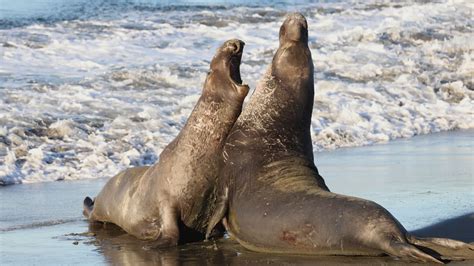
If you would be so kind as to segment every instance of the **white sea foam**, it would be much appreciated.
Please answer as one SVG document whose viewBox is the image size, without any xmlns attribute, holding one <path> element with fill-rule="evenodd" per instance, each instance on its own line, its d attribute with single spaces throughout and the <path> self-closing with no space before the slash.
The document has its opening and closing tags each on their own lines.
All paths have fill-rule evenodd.
<svg viewBox="0 0 474 266">
<path fill-rule="evenodd" d="M 243 80 L 253 88 L 268 65 L 277 46 L 279 26 L 286 12 L 300 10 L 307 16 L 310 29 L 310 45 L 315 66 L 315 97 L 312 128 L 313 142 L 316 150 L 365 145 L 440 131 L 474 127 L 474 53 L 472 27 L 472 5 L 461 1 L 451 1 L 443 3 L 404 4 L 338 3 L 303 4 L 292 8 L 279 5 L 271 7 L 178 8 L 174 9 L 145 8 L 103 9 L 100 16 L 91 16 L 76 20 L 56 20 L 49 23 L 27 23 L 20 27 L 6 27 L 0 30 L 0 184 L 91 178 L 114 175 L 123 168 L 154 163 L 164 147 L 179 133 L 199 96 L 210 61 L 216 48 L 226 39 L 239 38 L 246 42 L 241 69 Z"/>
</svg>

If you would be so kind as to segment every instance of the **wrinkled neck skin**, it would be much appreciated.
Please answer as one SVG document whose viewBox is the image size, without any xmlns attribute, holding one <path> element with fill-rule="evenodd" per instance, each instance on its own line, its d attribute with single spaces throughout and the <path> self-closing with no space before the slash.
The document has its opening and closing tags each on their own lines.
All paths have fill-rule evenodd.
<svg viewBox="0 0 474 266">
<path fill-rule="evenodd" d="M 314 82 L 313 73 L 314 69 L 310 51 L 306 43 L 298 42 L 289 42 L 284 44 L 280 47 L 275 55 L 271 66 L 272 70 L 271 75 L 280 83 L 281 89 L 287 90 L 287 97 L 291 99 L 294 104 L 285 106 L 280 111 L 287 113 L 294 119 L 286 122 L 292 122 L 304 129 L 310 129 L 314 97 Z"/>
<path fill-rule="evenodd" d="M 195 158 L 194 156 L 204 156 L 217 153 L 222 148 L 225 138 L 238 116 L 240 110 L 236 107 L 226 106 L 226 104 L 222 102 L 217 102 L 210 99 L 201 97 L 196 106 L 187 123 L 180 133 L 175 141 L 177 146 L 176 151 L 188 153 Z"/>
<path fill-rule="evenodd" d="M 219 82 L 221 79 L 214 77 L 218 75 L 221 76 L 221 73 L 213 71 L 207 77 L 202 94 L 198 101 L 188 120 L 178 136 L 176 140 L 184 150 L 196 151 L 196 155 L 209 153 L 214 154 L 221 150 L 227 136 L 242 110 L 243 99 L 229 91 L 229 86 L 233 85 L 229 82 L 228 84 Z"/>
<path fill-rule="evenodd" d="M 265 147 L 269 149 L 269 153 L 293 153 L 303 154 L 308 160 L 313 161 L 313 155 L 310 131 L 314 92 L 313 69 L 311 54 L 307 45 L 303 43 L 290 41 L 280 45 L 266 74 L 259 82 L 255 91 L 250 101 L 239 118 L 234 131 L 240 130 L 251 135 L 260 136 Z M 269 158 L 276 159 L 269 154 Z"/>
<path fill-rule="evenodd" d="M 223 80 L 213 77 L 219 72 L 212 72 L 207 78 L 202 95 L 184 127 L 173 143 L 168 146 L 173 149 L 174 157 L 173 168 L 182 163 L 185 173 L 180 176 L 185 177 L 178 182 L 172 181 L 173 186 L 178 190 L 174 195 L 179 195 L 178 202 L 181 212 L 181 218 L 186 225 L 193 228 L 205 228 L 212 207 L 206 202 L 213 202 L 212 198 L 215 197 L 215 184 L 217 180 L 219 159 L 227 136 L 242 110 L 243 99 L 234 93 Z M 181 157 L 186 159 L 181 161 Z"/>
</svg>

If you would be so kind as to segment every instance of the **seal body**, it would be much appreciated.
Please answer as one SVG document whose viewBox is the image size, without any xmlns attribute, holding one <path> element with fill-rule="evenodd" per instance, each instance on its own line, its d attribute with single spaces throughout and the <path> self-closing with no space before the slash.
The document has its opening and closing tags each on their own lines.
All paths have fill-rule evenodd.
<svg viewBox="0 0 474 266">
<path fill-rule="evenodd" d="M 286 19 L 280 29 L 280 45 L 266 74 L 260 81 L 248 104 L 234 125 L 229 135 L 223 151 L 223 166 L 220 174 L 221 190 L 218 206 L 209 226 L 210 230 L 222 217 L 230 235 L 250 250 L 265 252 L 303 254 L 332 255 L 375 255 L 388 254 L 399 258 L 423 261 L 440 262 L 417 248 L 410 243 L 434 240 L 422 240 L 409 236 L 404 228 L 386 209 L 371 201 L 337 194 L 330 192 L 314 164 L 310 128 L 314 94 L 313 63 L 308 45 L 307 21 L 301 14 L 291 14 Z M 445 243 L 450 247 L 468 245 L 461 242 L 446 239 Z"/>
<path fill-rule="evenodd" d="M 89 197 L 84 200 L 84 213 L 92 221 L 110 222 L 116 224 L 129 233 L 140 239 L 154 241 L 155 246 L 168 246 L 177 244 L 179 237 L 179 223 L 184 224 L 187 228 L 201 232 L 205 231 L 212 206 L 208 203 L 215 197 L 214 188 L 218 171 L 219 158 L 226 137 L 241 111 L 243 101 L 248 91 L 248 85 L 242 85 L 239 70 L 244 43 L 239 40 L 231 40 L 224 43 L 218 50 L 212 61 L 201 96 L 184 127 L 176 138 L 163 150 L 157 163 L 149 167 L 140 167 L 128 169 L 111 178 L 93 202 Z"/>
</svg>

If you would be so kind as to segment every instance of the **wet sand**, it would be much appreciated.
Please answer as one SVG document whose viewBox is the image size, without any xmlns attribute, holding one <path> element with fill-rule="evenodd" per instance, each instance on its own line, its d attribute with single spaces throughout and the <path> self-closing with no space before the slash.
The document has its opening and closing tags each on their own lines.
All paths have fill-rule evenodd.
<svg viewBox="0 0 474 266">
<path fill-rule="evenodd" d="M 222 239 L 215 242 L 197 243 L 161 250 L 148 250 L 143 248 L 143 244 L 113 225 L 89 227 L 88 223 L 82 216 L 82 201 L 85 195 L 95 196 L 107 180 L 100 179 L 16 185 L 0 188 L 0 264 L 41 265 L 102 264 L 125 265 L 153 264 L 160 265 L 182 265 L 245 264 L 258 265 L 265 264 L 288 265 L 294 264 L 309 265 L 341 265 L 350 264 L 389 265 L 405 265 L 406 263 L 387 257 L 332 257 L 286 256 L 258 253 L 247 251 L 230 239 Z M 317 165 L 332 191 L 371 199 L 381 204 L 394 214 L 406 228 L 421 236 L 435 236 L 448 237 L 474 243 L 474 207 L 472 200 L 474 193 L 474 140 L 474 130 L 435 134 L 391 142 L 387 144 L 325 152 L 315 154 Z M 471 261 L 451 262 L 455 265 L 474 265 L 474 253 Z"/>
</svg>

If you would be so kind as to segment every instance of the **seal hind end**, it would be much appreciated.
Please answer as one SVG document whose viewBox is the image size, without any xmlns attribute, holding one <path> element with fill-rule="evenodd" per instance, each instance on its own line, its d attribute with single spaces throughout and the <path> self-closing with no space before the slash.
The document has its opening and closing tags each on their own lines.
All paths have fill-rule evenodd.
<svg viewBox="0 0 474 266">
<path fill-rule="evenodd" d="M 411 235 L 407 235 L 407 240 L 412 244 L 418 247 L 423 250 L 427 249 L 426 253 L 433 253 L 437 259 L 446 260 L 457 260 L 474 259 L 474 244 L 466 243 L 459 241 L 451 239 L 446 238 L 428 237 L 416 237 Z"/>
<path fill-rule="evenodd" d="M 90 218 L 90 215 L 93 209 L 94 203 L 94 202 L 90 197 L 86 197 L 83 202 L 83 214 L 86 218 Z"/>
</svg>

